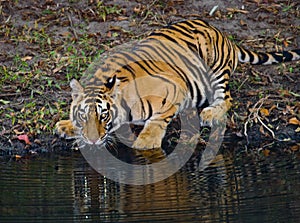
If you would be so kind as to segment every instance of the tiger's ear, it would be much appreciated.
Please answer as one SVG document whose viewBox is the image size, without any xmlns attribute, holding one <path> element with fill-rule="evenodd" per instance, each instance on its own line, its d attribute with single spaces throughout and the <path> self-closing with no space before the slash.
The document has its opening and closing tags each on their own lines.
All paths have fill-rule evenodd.
<svg viewBox="0 0 300 223">
<path fill-rule="evenodd" d="M 107 79 L 107 82 L 104 84 L 106 88 L 111 89 L 113 88 L 116 82 L 116 75 L 115 75 L 112 77 Z"/>
<path fill-rule="evenodd" d="M 104 84 L 106 88 L 106 92 L 108 93 L 112 93 L 114 90 L 116 83 L 116 81 L 117 79 L 115 74 L 113 77 L 107 79 L 107 82 Z"/>
<path fill-rule="evenodd" d="M 73 101 L 78 101 L 82 98 L 83 94 L 83 90 L 84 91 L 82 86 L 81 85 L 76 79 L 72 79 L 70 83 L 70 87 L 72 88 L 72 97 Z"/>
</svg>

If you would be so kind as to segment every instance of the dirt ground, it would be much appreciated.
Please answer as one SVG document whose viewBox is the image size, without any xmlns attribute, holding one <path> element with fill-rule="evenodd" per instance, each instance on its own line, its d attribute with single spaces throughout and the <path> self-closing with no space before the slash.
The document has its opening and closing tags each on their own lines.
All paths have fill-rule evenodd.
<svg viewBox="0 0 300 223">
<path fill-rule="evenodd" d="M 253 50 L 262 51 L 276 51 L 299 48 L 300 38 L 300 5 L 299 1 L 267 0 L 213 0 L 209 1 L 185 0 L 125 0 L 100 1 L 96 0 L 46 0 L 36 1 L 0 0 L 0 141 L 0 156 L 8 155 L 17 159 L 21 157 L 71 149 L 72 142 L 57 138 L 52 133 L 55 123 L 62 118 L 67 118 L 70 101 L 69 81 L 73 78 L 79 79 L 91 63 L 103 52 L 109 48 L 141 38 L 153 30 L 173 22 L 186 19 L 201 18 L 223 31 L 235 42 Z M 275 149 L 294 153 L 300 149 L 300 86 L 299 81 L 300 61 L 283 64 L 266 66 L 251 66 L 247 64 L 240 65 L 233 76 L 230 83 L 234 104 L 229 113 L 225 145 L 233 142 L 244 148 L 262 151 L 265 156 Z"/>
</svg>

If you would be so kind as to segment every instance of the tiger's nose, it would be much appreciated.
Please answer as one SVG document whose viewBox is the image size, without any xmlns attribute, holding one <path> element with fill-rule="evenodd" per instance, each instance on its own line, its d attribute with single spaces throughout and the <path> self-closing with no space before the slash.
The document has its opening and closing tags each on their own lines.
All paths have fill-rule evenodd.
<svg viewBox="0 0 300 223">
<path fill-rule="evenodd" d="M 94 144 L 92 145 L 98 144 L 96 143 L 100 140 L 98 139 L 89 139 L 89 144 Z"/>
</svg>

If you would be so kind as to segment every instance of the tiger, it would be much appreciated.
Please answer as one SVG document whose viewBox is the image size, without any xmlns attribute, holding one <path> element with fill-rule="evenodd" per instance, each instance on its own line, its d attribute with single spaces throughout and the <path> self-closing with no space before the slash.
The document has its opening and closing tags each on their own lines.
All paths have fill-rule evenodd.
<svg viewBox="0 0 300 223">
<path fill-rule="evenodd" d="M 69 120 L 61 120 L 56 125 L 56 131 L 60 136 L 78 139 L 86 144 L 95 145 L 105 145 L 114 132 L 124 123 L 143 123 L 143 128 L 133 143 L 132 147 L 138 149 L 149 148 L 147 149 L 160 148 L 168 125 L 174 117 L 186 107 L 189 102 L 193 108 L 202 109 L 199 118 L 201 125 L 212 126 L 225 118 L 226 112 L 232 107 L 232 98 L 230 94 L 229 81 L 239 62 L 244 63 L 248 62 L 254 65 L 267 65 L 296 60 L 300 60 L 300 49 L 278 52 L 254 52 L 234 43 L 222 32 L 215 27 L 200 19 L 192 19 L 177 22 L 153 31 L 129 50 L 120 51 L 105 59 L 83 87 L 75 78 L 70 83 L 72 99 Z"/>
</svg>

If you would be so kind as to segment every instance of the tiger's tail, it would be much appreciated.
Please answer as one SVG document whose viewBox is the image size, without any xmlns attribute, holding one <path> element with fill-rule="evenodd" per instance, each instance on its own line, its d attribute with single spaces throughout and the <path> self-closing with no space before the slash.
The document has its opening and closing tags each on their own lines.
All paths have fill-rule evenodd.
<svg viewBox="0 0 300 223">
<path fill-rule="evenodd" d="M 260 52 L 256 52 L 242 48 L 242 47 L 236 45 L 236 49 L 238 53 L 238 56 L 239 62 L 245 63 L 248 62 L 255 65 L 266 65 L 279 63 L 284 62 L 292 61 L 296 60 L 300 60 L 300 49 L 291 50 L 289 51 L 276 52 L 264 53 Z"/>
</svg>

